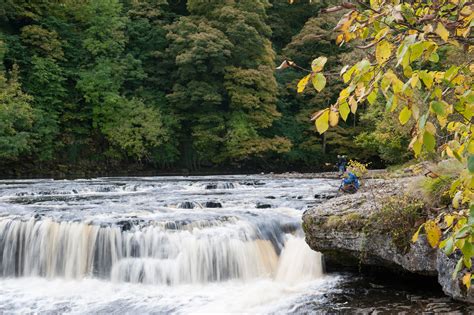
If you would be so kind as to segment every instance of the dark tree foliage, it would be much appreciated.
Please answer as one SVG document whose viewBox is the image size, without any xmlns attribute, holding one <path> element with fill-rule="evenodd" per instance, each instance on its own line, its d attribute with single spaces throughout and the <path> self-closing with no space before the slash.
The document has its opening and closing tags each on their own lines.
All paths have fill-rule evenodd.
<svg viewBox="0 0 474 315">
<path fill-rule="evenodd" d="M 9 171 L 10 176 L 34 170 L 40 174 L 59 171 L 63 174 L 80 171 L 107 172 L 133 165 L 161 171 L 171 170 L 228 169 L 317 169 L 337 153 L 360 154 L 349 128 L 364 129 L 355 119 L 323 138 L 316 133 L 309 122 L 309 115 L 315 108 L 327 106 L 335 98 L 340 82 L 336 79 L 331 81 L 323 93 L 297 96 L 294 86 L 301 73 L 293 70 L 282 73 L 275 72 L 275 64 L 288 57 L 301 64 L 307 64 L 320 54 L 332 56 L 327 65 L 337 71 L 350 51 L 339 48 L 329 34 L 338 17 L 318 16 L 319 9 L 329 4 L 323 1 L 313 5 L 303 0 L 290 6 L 287 0 L 186 0 L 83 0 L 36 1 L 4 0 L 0 5 L 0 168 Z M 367 137 L 364 133 L 358 142 L 367 148 Z M 313 35 L 328 32 L 324 38 Z"/>
</svg>

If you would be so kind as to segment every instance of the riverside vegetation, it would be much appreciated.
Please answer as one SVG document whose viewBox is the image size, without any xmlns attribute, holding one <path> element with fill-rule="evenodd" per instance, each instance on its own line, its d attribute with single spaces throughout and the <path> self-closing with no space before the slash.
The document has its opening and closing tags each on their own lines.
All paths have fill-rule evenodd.
<svg viewBox="0 0 474 315">
<path fill-rule="evenodd" d="M 356 114 L 359 103 L 367 101 L 370 105 L 380 105 L 383 101 L 386 111 L 397 112 L 400 124 L 409 128 L 411 136 L 409 147 L 417 157 L 434 153 L 439 146 L 438 152 L 455 160 L 464 167 L 453 177 L 440 177 L 432 172 L 437 179 L 427 184 L 428 190 L 442 193 L 442 197 L 450 198 L 453 209 L 443 208 L 419 227 L 412 239 L 414 243 L 423 229 L 430 245 L 442 249 L 447 256 L 458 250 L 462 253 L 453 272 L 454 280 L 463 269 L 462 283 L 469 289 L 473 278 L 472 261 L 474 254 L 474 142 L 472 118 L 474 114 L 474 63 L 473 56 L 474 48 L 471 31 L 474 21 L 474 6 L 471 2 L 459 0 L 441 1 L 393 1 L 372 0 L 368 3 L 360 1 L 356 4 L 346 2 L 323 11 L 327 13 L 347 10 L 335 28 L 337 33 L 336 42 L 341 44 L 358 41 L 358 47 L 369 50 L 367 55 L 354 65 L 347 65 L 340 72 L 347 86 L 340 92 L 335 104 L 312 115 L 316 128 L 321 134 L 338 125 L 340 116 L 345 121 L 351 112 Z M 310 81 L 316 91 L 321 92 L 327 83 L 323 70 L 328 58 L 321 56 L 313 60 L 310 73 L 300 80 L 297 86 L 299 92 L 303 92 Z M 441 60 L 438 52 L 444 50 L 458 58 Z M 449 193 L 439 190 L 449 186 Z M 399 235 L 393 235 L 395 241 Z"/>
<path fill-rule="evenodd" d="M 399 154 L 409 141 L 409 132 L 398 127 L 392 114 L 362 104 L 359 113 L 323 135 L 314 131 L 308 122 L 312 112 L 335 101 L 343 81 L 336 75 L 331 76 L 324 92 L 297 95 L 295 85 L 301 75 L 298 69 L 274 73 L 275 63 L 287 58 L 304 65 L 319 55 L 329 55 L 326 69 L 337 74 L 345 63 L 361 55 L 351 47 L 340 47 L 331 34 L 339 16 L 319 13 L 321 9 L 339 1 L 324 1 L 317 3 L 296 0 L 292 6 L 285 0 L 227 1 L 175 0 L 27 1 L 7 0 L 0 3 L 0 170 L 7 176 L 29 175 L 80 176 L 107 172 L 113 173 L 121 169 L 151 169 L 163 172 L 200 169 L 267 170 L 287 169 L 316 170 L 335 159 L 337 154 L 372 162 L 374 166 L 405 162 L 412 154 Z M 440 52 L 441 59 L 448 56 Z"/>
</svg>

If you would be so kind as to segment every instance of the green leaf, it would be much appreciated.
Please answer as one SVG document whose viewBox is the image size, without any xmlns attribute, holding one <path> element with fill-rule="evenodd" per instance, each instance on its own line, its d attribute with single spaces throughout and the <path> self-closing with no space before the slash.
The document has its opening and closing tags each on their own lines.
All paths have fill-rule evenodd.
<svg viewBox="0 0 474 315">
<path fill-rule="evenodd" d="M 468 223 L 472 225 L 473 223 L 474 225 L 474 203 L 470 205 L 470 209 L 469 214 Z"/>
<path fill-rule="evenodd" d="M 367 99 L 371 106 L 372 105 L 375 103 L 375 102 L 377 98 L 377 89 L 375 89 L 368 95 Z"/>
<path fill-rule="evenodd" d="M 435 101 L 431 102 L 431 110 L 435 113 L 439 115 L 444 116 L 445 114 L 445 107 L 443 103 L 439 101 Z"/>
<path fill-rule="evenodd" d="M 468 160 L 468 169 L 470 173 L 474 173 L 474 155 L 469 155 Z"/>
<path fill-rule="evenodd" d="M 454 248 L 454 241 L 452 237 L 451 237 L 447 239 L 446 240 L 445 246 L 444 248 L 444 252 L 446 255 L 450 255 L 453 252 Z"/>
<path fill-rule="evenodd" d="M 313 76 L 312 81 L 312 83 L 315 89 L 319 92 L 321 92 L 324 88 L 326 85 L 326 80 L 325 76 L 321 73 L 317 73 Z"/>
<path fill-rule="evenodd" d="M 319 57 L 313 60 L 311 65 L 312 69 L 312 71 L 316 73 L 321 71 L 324 67 L 327 61 L 327 57 L 321 56 L 323 57 Z"/>
<path fill-rule="evenodd" d="M 317 131 L 321 134 L 328 130 L 329 126 L 329 109 L 325 109 L 322 114 L 316 119 L 315 124 Z"/>
<path fill-rule="evenodd" d="M 469 261 L 474 254 L 474 246 L 471 242 L 467 241 L 466 241 L 461 249 L 462 252 L 465 257 L 469 257 Z M 470 226 L 466 226 L 468 227 L 468 230 L 472 229 L 471 228 Z"/>
<path fill-rule="evenodd" d="M 424 51 L 425 45 L 424 47 L 424 42 L 420 41 L 410 46 L 410 53 L 411 51 L 410 58 L 410 62 L 416 61 L 416 60 L 420 58 Z"/>
<path fill-rule="evenodd" d="M 455 66 L 451 66 L 445 73 L 445 74 L 444 78 L 448 81 L 450 81 L 456 76 L 459 71 L 460 67 Z"/>
<path fill-rule="evenodd" d="M 405 125 L 409 120 L 412 114 L 412 111 L 406 106 L 405 106 L 400 113 L 399 118 L 400 123 L 403 125 Z"/>
<path fill-rule="evenodd" d="M 425 131 L 423 135 L 423 143 L 427 151 L 432 152 L 434 151 L 436 145 L 436 141 L 434 135 L 433 135 L 427 131 Z"/>
<path fill-rule="evenodd" d="M 463 265 L 463 258 L 461 257 L 458 261 L 452 275 L 452 279 L 455 280 L 459 271 L 460 271 Z"/>
<path fill-rule="evenodd" d="M 390 57 L 392 53 L 393 47 L 391 43 L 386 40 L 381 40 L 377 45 L 375 55 L 376 53 L 376 58 L 377 62 L 381 65 L 385 63 Z"/>
<path fill-rule="evenodd" d="M 429 115 L 430 114 L 426 113 L 420 117 L 419 122 L 419 128 L 420 130 L 424 129 Z"/>
<path fill-rule="evenodd" d="M 434 52 L 430 55 L 429 60 L 432 62 L 437 63 L 439 60 L 439 55 L 435 52 Z"/>
<path fill-rule="evenodd" d="M 340 115 L 343 120 L 346 121 L 348 116 L 350 112 L 350 110 L 349 106 L 347 102 L 344 102 L 341 106 L 340 104 L 339 111 Z"/>
</svg>

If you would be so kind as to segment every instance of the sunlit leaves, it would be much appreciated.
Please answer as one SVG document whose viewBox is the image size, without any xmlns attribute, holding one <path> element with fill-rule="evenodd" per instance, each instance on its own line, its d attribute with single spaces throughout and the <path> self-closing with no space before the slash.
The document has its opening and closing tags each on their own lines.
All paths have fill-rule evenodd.
<svg viewBox="0 0 474 315">
<path fill-rule="evenodd" d="M 427 239 L 429 243 L 433 248 L 437 246 L 440 240 L 441 236 L 441 230 L 437 224 L 434 221 L 430 220 L 426 222 L 425 221 L 424 228 L 426 233 Z"/>
<path fill-rule="evenodd" d="M 312 83 L 315 89 L 319 92 L 321 92 L 324 88 L 326 85 L 326 80 L 325 76 L 321 73 L 317 73 L 313 76 L 312 81 Z"/>
<path fill-rule="evenodd" d="M 411 117 L 412 113 L 412 112 L 408 107 L 404 107 L 400 113 L 399 116 L 399 120 L 402 125 L 405 125 Z"/>
<path fill-rule="evenodd" d="M 340 73 L 342 80 L 346 85 L 340 92 L 335 104 L 324 110 L 316 122 L 318 131 L 323 132 L 338 123 L 338 116 L 346 120 L 350 111 L 355 113 L 360 104 L 366 101 L 372 105 L 385 104 L 386 112 L 395 113 L 401 107 L 398 117 L 400 124 L 409 128 L 412 138 L 409 147 L 417 157 L 424 157 L 424 152 L 433 153 L 437 151 L 444 156 L 455 159 L 466 167 L 451 186 L 450 193 L 453 205 L 460 213 L 445 217 L 445 225 L 438 219 L 429 221 L 423 226 L 431 246 L 443 248 L 448 255 L 457 250 L 462 252 L 463 258 L 459 260 L 455 273 L 464 266 L 471 268 L 471 259 L 474 255 L 473 235 L 474 225 L 467 224 L 466 213 L 462 211 L 474 200 L 474 128 L 471 121 L 474 116 L 474 95 L 473 91 L 474 67 L 471 61 L 439 59 L 447 51 L 457 52 L 459 56 L 471 55 L 474 50 L 469 36 L 474 25 L 474 11 L 471 6 L 459 5 L 461 1 L 421 1 L 409 2 L 371 0 L 368 4 L 357 6 L 351 3 L 350 11 L 343 16 L 336 27 L 336 44 L 357 40 L 357 46 L 367 51 L 363 60 L 344 66 Z M 471 274 L 462 279 L 465 285 L 470 285 Z M 316 65 L 312 72 L 319 73 L 323 70 Z M 415 242 L 423 227 L 412 237 Z M 447 225 L 449 230 L 444 237 L 442 231 Z M 322 87 L 315 85 L 318 91 Z M 408 124 L 411 119 L 414 123 Z"/>
<path fill-rule="evenodd" d="M 431 103 L 431 110 L 435 113 L 439 115 L 444 116 L 445 114 L 445 104 L 444 106 L 443 102 L 438 101 L 434 101 L 432 102 Z"/>
<path fill-rule="evenodd" d="M 429 89 L 432 87 L 434 79 L 434 76 L 432 72 L 424 71 L 420 71 L 419 74 L 420 77 L 423 82 L 428 89 Z"/>
<path fill-rule="evenodd" d="M 420 233 L 425 224 L 420 225 L 419 227 L 412 237 L 412 242 L 414 243 L 418 240 L 419 236 Z"/>
<path fill-rule="evenodd" d="M 434 151 L 436 144 L 436 140 L 434 136 L 434 135 L 427 131 L 425 131 L 423 135 L 423 142 L 425 149 L 429 152 L 430 152 Z"/>
<path fill-rule="evenodd" d="M 468 158 L 468 169 L 470 173 L 474 173 L 474 155 L 472 154 L 470 154 Z"/>
<path fill-rule="evenodd" d="M 316 72 L 320 72 L 324 67 L 327 61 L 327 58 L 323 56 L 324 57 L 319 57 L 313 60 L 311 67 L 312 67 L 312 71 L 316 73 Z"/>
<path fill-rule="evenodd" d="M 329 112 L 329 125 L 332 127 L 334 127 L 338 125 L 339 119 L 339 112 L 337 108 L 333 107 L 332 106 Z"/>
<path fill-rule="evenodd" d="M 441 22 L 438 22 L 437 27 L 435 31 L 445 42 L 447 42 L 449 38 L 449 32 Z"/>
<path fill-rule="evenodd" d="M 393 47 L 391 43 L 386 40 L 382 40 L 377 44 L 376 49 L 376 57 L 377 61 L 379 64 L 383 64 L 388 61 L 392 53 L 392 51 Z"/>
<path fill-rule="evenodd" d="M 302 93 L 307 85 L 311 76 L 312 75 L 307 75 L 298 82 L 297 87 L 297 91 L 298 93 Z"/>
<path fill-rule="evenodd" d="M 471 284 L 471 280 L 472 278 L 471 273 L 467 273 L 462 277 L 462 281 L 464 285 L 468 288 L 470 288 Z"/>
<path fill-rule="evenodd" d="M 339 112 L 341 116 L 341 118 L 345 121 L 346 121 L 348 116 L 351 111 L 349 107 L 348 103 L 343 103 L 339 108 Z"/>
<path fill-rule="evenodd" d="M 315 120 L 315 124 L 317 131 L 321 134 L 328 130 L 329 126 L 329 109 L 325 109 L 316 114 L 314 118 Z"/>
</svg>

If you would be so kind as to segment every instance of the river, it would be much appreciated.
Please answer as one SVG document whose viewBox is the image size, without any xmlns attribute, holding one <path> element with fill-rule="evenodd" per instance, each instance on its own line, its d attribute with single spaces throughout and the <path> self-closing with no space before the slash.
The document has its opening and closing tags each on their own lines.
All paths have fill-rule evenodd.
<svg viewBox="0 0 474 315">
<path fill-rule="evenodd" d="M 334 193 L 337 181 L 314 178 L 279 178 L 263 175 L 240 176 L 111 178 L 68 180 L 0 180 L 0 313 L 154 313 L 288 313 L 366 311 L 406 311 L 467 310 L 466 306 L 444 298 L 439 290 L 421 290 L 385 283 L 348 273 L 324 274 L 321 255 L 313 251 L 306 245 L 300 224 L 303 211 L 321 201 L 317 196 Z"/>
</svg>

